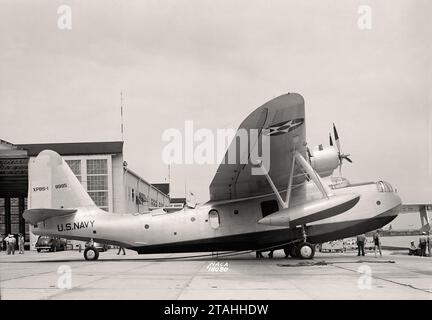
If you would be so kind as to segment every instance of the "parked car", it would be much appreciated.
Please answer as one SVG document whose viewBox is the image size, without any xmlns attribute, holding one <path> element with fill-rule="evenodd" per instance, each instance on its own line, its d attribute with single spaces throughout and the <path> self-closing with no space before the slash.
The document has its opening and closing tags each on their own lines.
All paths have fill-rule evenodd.
<svg viewBox="0 0 432 320">
<path fill-rule="evenodd" d="M 342 240 L 334 240 L 336 241 L 332 241 L 326 242 L 320 245 L 319 251 L 322 252 L 344 252 L 345 250 L 344 241 Z"/>
<path fill-rule="evenodd" d="M 39 237 L 35 245 L 36 248 L 38 252 L 41 252 L 42 250 L 46 250 L 50 252 L 62 251 L 66 249 L 66 240 L 61 238 L 52 237 L 46 236 L 39 236 Z"/>
</svg>

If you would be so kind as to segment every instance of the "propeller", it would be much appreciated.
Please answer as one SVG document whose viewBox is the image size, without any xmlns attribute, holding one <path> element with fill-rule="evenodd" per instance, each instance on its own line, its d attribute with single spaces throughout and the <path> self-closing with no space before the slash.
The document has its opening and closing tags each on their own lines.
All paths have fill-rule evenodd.
<svg viewBox="0 0 432 320">
<path fill-rule="evenodd" d="M 343 154 L 341 151 L 340 141 L 339 136 L 335 125 L 333 122 L 333 129 L 335 140 L 336 146 L 338 151 L 339 163 L 339 170 L 341 175 L 341 170 L 343 162 L 344 159 L 350 163 L 354 162 L 350 159 L 350 154 Z M 330 141 L 330 145 L 333 146 L 333 141 L 330 133 L 329 135 Z"/>
<path fill-rule="evenodd" d="M 307 152 L 309 160 L 309 162 L 312 157 L 312 155 L 309 148 L 307 146 Z"/>
</svg>

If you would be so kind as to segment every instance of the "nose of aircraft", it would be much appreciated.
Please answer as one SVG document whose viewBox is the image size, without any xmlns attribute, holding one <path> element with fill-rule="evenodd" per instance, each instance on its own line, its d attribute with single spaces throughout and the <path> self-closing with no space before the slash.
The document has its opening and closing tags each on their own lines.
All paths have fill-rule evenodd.
<svg viewBox="0 0 432 320">
<path fill-rule="evenodd" d="M 396 208 L 402 205 L 402 200 L 399 195 L 395 192 L 394 191 L 391 195 L 392 198 L 391 201 L 393 204 L 394 208 Z"/>
<path fill-rule="evenodd" d="M 397 215 L 402 204 L 402 199 L 388 182 L 383 181 L 379 181 L 377 184 L 378 194 L 376 202 L 376 205 L 382 208 L 382 209 L 378 211 L 378 215 L 382 215 L 383 213 L 387 213 L 390 215 Z"/>
</svg>

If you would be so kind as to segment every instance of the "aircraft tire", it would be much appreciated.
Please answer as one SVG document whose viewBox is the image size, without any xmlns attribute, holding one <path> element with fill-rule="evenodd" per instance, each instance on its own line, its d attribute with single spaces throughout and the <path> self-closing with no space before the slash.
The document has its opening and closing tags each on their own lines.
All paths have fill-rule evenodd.
<svg viewBox="0 0 432 320">
<path fill-rule="evenodd" d="M 313 258 L 315 253 L 315 249 L 314 246 L 306 242 L 303 242 L 305 243 L 301 243 L 298 247 L 298 251 L 297 249 L 298 254 L 301 259 L 311 259 Z"/>
<path fill-rule="evenodd" d="M 90 261 L 94 261 L 98 259 L 99 255 L 99 253 L 95 248 L 91 247 L 87 247 L 84 252 L 84 256 L 85 260 Z"/>
</svg>

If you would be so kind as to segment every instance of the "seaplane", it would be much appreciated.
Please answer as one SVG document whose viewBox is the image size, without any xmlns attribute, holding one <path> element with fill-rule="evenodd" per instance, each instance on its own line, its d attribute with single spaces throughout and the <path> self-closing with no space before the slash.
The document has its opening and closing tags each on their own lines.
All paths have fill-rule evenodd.
<svg viewBox="0 0 432 320">
<path fill-rule="evenodd" d="M 30 172 L 29 201 L 31 207 L 22 214 L 31 225 L 33 234 L 116 245 L 133 250 L 140 254 L 243 251 L 262 251 L 283 249 L 286 255 L 293 258 L 310 259 L 314 257 L 316 244 L 353 236 L 383 227 L 397 217 L 402 203 L 397 191 L 388 182 L 382 181 L 358 183 L 351 183 L 345 178 L 332 176 L 334 171 L 341 168 L 343 161 L 352 162 L 350 156 L 342 153 L 339 136 L 335 125 L 328 145 L 309 148 L 306 141 L 305 100 L 299 93 L 288 93 L 272 99 L 252 112 L 239 126 L 238 131 L 255 132 L 249 136 L 249 143 L 238 143 L 235 137 L 228 147 L 225 157 L 230 158 L 234 154 L 241 155 L 234 161 L 222 160 L 209 187 L 210 200 L 205 203 L 181 208 L 173 212 L 162 208 L 143 214 L 109 213 L 98 208 L 60 155 L 50 150 L 41 151 L 35 159 Z M 94 247 L 88 246 L 84 251 L 85 260 L 97 260 L 100 254 Z M 260 154 L 256 149 L 269 150 L 266 161 L 251 155 Z"/>
</svg>

